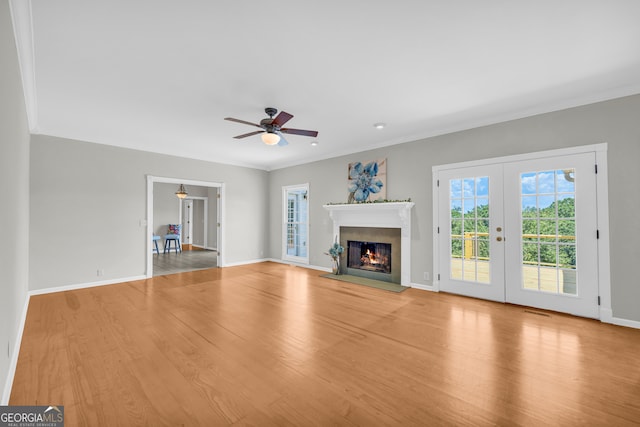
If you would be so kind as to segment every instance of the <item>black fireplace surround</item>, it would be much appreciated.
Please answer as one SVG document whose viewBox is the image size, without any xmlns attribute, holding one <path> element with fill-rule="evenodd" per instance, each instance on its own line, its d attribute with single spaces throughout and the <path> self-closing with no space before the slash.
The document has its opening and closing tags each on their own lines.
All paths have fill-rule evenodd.
<svg viewBox="0 0 640 427">
<path fill-rule="evenodd" d="M 342 273 L 377 280 L 400 284 L 402 259 L 401 246 L 401 229 L 384 227 L 348 227 L 340 226 L 339 242 L 345 249 L 340 269 Z"/>
<path fill-rule="evenodd" d="M 392 252 L 390 243 L 366 242 L 361 241 L 347 240 L 347 267 L 350 268 L 386 274 L 391 274 L 392 264 Z"/>
</svg>

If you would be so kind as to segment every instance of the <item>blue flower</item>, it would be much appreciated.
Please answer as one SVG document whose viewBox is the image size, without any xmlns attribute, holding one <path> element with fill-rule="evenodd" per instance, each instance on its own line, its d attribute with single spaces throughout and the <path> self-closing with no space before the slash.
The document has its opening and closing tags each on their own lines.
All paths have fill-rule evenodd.
<svg viewBox="0 0 640 427">
<path fill-rule="evenodd" d="M 337 240 L 337 235 L 333 244 L 325 254 L 330 255 L 333 259 L 334 261 L 338 259 L 344 251 L 344 247 L 339 244 Z"/>
<path fill-rule="evenodd" d="M 361 162 L 357 162 L 352 167 L 349 173 L 349 177 L 351 180 L 348 190 L 350 194 L 349 199 L 350 204 L 352 201 L 360 202 L 366 201 L 371 194 L 379 193 L 383 185 L 382 181 L 375 177 L 378 175 L 378 162 L 371 162 L 363 166 Z"/>
</svg>

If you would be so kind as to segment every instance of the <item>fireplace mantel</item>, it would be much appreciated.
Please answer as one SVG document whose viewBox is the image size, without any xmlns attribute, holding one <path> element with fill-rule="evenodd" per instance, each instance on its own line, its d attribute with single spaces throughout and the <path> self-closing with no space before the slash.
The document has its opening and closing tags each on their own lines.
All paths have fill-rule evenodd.
<svg viewBox="0 0 640 427">
<path fill-rule="evenodd" d="M 333 233 L 339 240 L 340 232 L 340 227 L 368 227 L 401 228 L 401 285 L 410 287 L 411 259 L 411 210 L 414 205 L 414 202 L 391 202 L 389 203 L 372 203 L 329 205 L 322 206 L 329 211 L 330 217 L 333 221 Z"/>
</svg>

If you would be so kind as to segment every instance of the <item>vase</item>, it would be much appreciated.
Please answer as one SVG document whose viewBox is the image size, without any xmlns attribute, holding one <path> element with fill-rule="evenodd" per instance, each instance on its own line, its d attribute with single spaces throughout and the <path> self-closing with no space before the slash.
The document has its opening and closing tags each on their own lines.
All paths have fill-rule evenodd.
<svg viewBox="0 0 640 427">
<path fill-rule="evenodd" d="M 337 275 L 341 274 L 340 273 L 340 262 L 339 258 L 335 258 L 337 259 L 333 259 L 332 264 L 332 274 Z"/>
</svg>

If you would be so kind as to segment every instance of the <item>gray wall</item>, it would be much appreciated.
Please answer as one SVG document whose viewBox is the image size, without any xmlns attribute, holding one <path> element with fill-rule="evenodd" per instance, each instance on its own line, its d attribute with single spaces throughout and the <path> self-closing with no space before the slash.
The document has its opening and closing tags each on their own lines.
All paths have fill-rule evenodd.
<svg viewBox="0 0 640 427">
<path fill-rule="evenodd" d="M 154 183 L 153 194 L 153 223 L 152 227 L 153 233 L 162 237 L 168 233 L 168 224 L 179 224 L 180 212 L 181 207 L 180 202 L 175 193 L 178 189 L 178 184 L 158 183 Z M 159 245 L 163 243 L 163 240 L 160 240 Z"/>
<path fill-rule="evenodd" d="M 30 264 L 29 289 L 34 290 L 106 280 L 121 279 L 145 274 L 146 228 L 139 223 L 146 218 L 146 175 L 225 183 L 226 213 L 223 235 L 227 237 L 225 259 L 226 263 L 239 263 L 264 257 L 266 247 L 267 221 L 262 213 L 268 205 L 267 172 L 259 170 L 188 159 L 41 135 L 33 135 L 31 141 L 31 173 Z M 168 171 L 183 171 L 178 175 L 167 176 Z M 104 269 L 104 276 L 97 277 L 97 269 Z"/>
<path fill-rule="evenodd" d="M 431 284 L 423 280 L 423 272 L 434 272 L 432 248 L 432 166 L 443 164 L 605 142 L 608 142 L 612 302 L 613 316 L 640 322 L 640 283 L 634 267 L 640 258 L 640 248 L 635 237 L 640 236 L 640 223 L 637 219 L 640 208 L 640 119 L 640 95 L 619 99 L 469 130 L 365 152 L 270 172 L 270 221 L 269 256 L 281 259 L 282 223 L 282 186 L 310 182 L 310 264 L 330 268 L 330 259 L 324 253 L 333 241 L 331 220 L 322 205 L 328 202 L 345 202 L 347 198 L 346 185 L 346 171 L 349 162 L 387 157 L 387 199 L 412 199 L 415 203 L 412 215 L 412 261 L 411 282 L 422 284 Z"/>
<path fill-rule="evenodd" d="M 8 2 L 3 0 L 0 5 L 0 92 L 0 222 L 3 226 L 3 243 L 0 247 L 0 396 L 2 396 L 8 373 L 10 358 L 16 350 L 16 342 L 20 319 L 27 295 L 28 276 L 29 206 L 29 132 L 19 67 Z"/>
<path fill-rule="evenodd" d="M 178 224 L 180 217 L 180 211 L 182 204 L 175 194 L 180 184 L 154 183 L 154 191 L 153 230 L 155 235 L 164 236 L 168 232 L 167 228 L 168 224 Z M 195 199 L 193 204 L 194 216 L 192 243 L 201 247 L 204 242 L 204 219 L 203 215 L 204 211 L 204 200 Z M 200 186 L 186 185 L 185 188 L 189 197 L 208 197 L 209 205 L 213 204 L 213 210 L 215 208 L 217 200 L 212 201 L 209 194 L 217 195 L 217 188 L 212 188 Z M 186 241 L 186 219 L 183 217 L 183 229 L 182 242 Z M 217 216 L 215 210 L 212 217 L 209 211 L 209 225 L 211 228 L 212 220 L 216 221 Z M 208 236 L 213 235 L 214 240 L 216 235 L 215 231 Z M 159 245 L 164 242 L 162 239 Z M 215 248 L 215 240 L 213 245 Z"/>
</svg>

